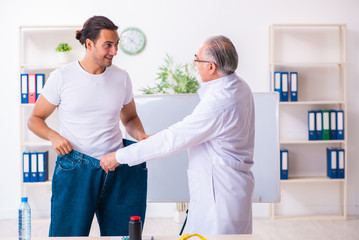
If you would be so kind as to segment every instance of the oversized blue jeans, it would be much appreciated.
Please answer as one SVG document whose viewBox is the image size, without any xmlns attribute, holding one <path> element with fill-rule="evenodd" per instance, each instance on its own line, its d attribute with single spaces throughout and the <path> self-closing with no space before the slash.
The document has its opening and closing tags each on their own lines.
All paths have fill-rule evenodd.
<svg viewBox="0 0 359 240">
<path fill-rule="evenodd" d="M 106 173 L 100 166 L 100 161 L 74 150 L 66 155 L 59 155 L 57 160 L 52 182 L 51 215 L 50 236 L 88 236 L 89 234 L 94 214 L 96 214 L 100 228 L 101 236 L 128 236 L 128 224 L 130 220 L 130 216 L 140 216 L 143 224 L 145 219 L 147 188 L 147 171 L 145 163 L 131 167 L 127 165 L 121 165 L 114 171 Z"/>
</svg>

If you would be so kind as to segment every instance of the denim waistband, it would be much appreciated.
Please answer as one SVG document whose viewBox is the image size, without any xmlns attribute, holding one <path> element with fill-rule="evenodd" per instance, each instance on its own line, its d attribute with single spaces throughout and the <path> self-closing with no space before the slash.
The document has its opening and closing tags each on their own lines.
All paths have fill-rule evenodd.
<svg viewBox="0 0 359 240">
<path fill-rule="evenodd" d="M 82 153 L 75 150 L 72 150 L 67 156 L 75 159 L 80 161 L 84 161 L 89 163 L 96 167 L 100 167 L 100 160 L 99 160 L 88 155 Z"/>
</svg>

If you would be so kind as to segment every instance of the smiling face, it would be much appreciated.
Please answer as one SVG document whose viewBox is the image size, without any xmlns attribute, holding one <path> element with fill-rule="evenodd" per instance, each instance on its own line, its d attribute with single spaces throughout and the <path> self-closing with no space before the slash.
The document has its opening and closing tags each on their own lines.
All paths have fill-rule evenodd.
<svg viewBox="0 0 359 240">
<path fill-rule="evenodd" d="M 102 29 L 100 32 L 98 37 L 95 43 L 93 42 L 92 41 L 93 46 L 91 49 L 91 54 L 92 58 L 96 64 L 103 68 L 105 68 L 111 66 L 112 64 L 113 57 L 117 55 L 119 38 L 118 33 L 117 31 L 112 30 Z"/>
</svg>

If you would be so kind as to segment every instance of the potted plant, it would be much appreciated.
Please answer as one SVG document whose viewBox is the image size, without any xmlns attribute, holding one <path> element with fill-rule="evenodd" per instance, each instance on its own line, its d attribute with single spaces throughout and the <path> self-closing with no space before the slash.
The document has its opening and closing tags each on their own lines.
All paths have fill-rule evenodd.
<svg viewBox="0 0 359 240">
<path fill-rule="evenodd" d="M 69 53 L 72 49 L 72 47 L 67 43 L 59 43 L 57 47 L 56 46 L 56 51 L 58 55 L 58 59 L 59 63 L 63 64 L 68 62 L 69 58 Z"/>
<path fill-rule="evenodd" d="M 165 60 L 165 64 L 160 67 L 160 72 L 158 72 L 156 80 L 159 81 L 154 87 L 148 87 L 140 89 L 144 94 L 175 94 L 196 93 L 199 87 L 199 83 L 196 79 L 195 68 L 192 64 L 181 64 L 175 65 L 172 57 L 167 54 L 167 56 Z"/>
</svg>

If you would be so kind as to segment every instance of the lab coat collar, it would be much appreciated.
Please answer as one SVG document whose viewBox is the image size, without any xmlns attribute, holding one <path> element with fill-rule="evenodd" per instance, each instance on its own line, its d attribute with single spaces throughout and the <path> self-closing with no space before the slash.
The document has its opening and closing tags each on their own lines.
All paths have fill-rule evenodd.
<svg viewBox="0 0 359 240">
<path fill-rule="evenodd" d="M 205 82 L 201 83 L 201 87 L 198 89 L 198 93 L 201 100 L 202 99 L 211 92 L 216 89 L 220 89 L 223 83 L 229 81 L 231 81 L 237 78 L 236 72 L 231 74 L 208 82 Z"/>
</svg>

